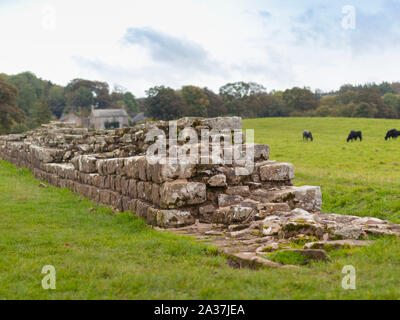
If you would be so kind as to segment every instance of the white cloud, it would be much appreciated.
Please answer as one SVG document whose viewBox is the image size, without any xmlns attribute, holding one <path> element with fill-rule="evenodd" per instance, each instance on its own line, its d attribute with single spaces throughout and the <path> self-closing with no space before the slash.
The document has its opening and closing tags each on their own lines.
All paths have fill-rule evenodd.
<svg viewBox="0 0 400 320">
<path fill-rule="evenodd" d="M 0 1 L 0 33 L 4 46 L 0 52 L 0 72 L 15 73 L 29 70 L 41 77 L 64 85 L 74 78 L 87 78 L 122 85 L 141 97 L 150 86 L 162 84 L 177 88 L 185 84 L 204 86 L 217 90 L 219 86 L 232 81 L 256 81 L 270 89 L 282 89 L 294 86 L 307 86 L 329 90 L 348 82 L 360 83 L 368 81 L 396 81 L 400 51 L 398 49 L 400 4 L 394 0 L 370 1 L 353 0 L 358 20 L 355 31 L 341 29 L 342 6 L 350 4 L 343 0 L 333 2 L 308 0 L 293 5 L 293 1 L 262 0 L 239 1 L 183 0 L 115 1 L 73 0 L 65 1 L 47 0 Z M 54 28 L 46 28 L 45 18 L 54 13 Z"/>
</svg>

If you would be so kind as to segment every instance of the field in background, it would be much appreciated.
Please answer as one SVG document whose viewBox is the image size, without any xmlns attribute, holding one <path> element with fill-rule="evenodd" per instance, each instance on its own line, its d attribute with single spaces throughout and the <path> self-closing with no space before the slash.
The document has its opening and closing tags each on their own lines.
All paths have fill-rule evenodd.
<svg viewBox="0 0 400 320">
<path fill-rule="evenodd" d="M 400 130 L 400 120 L 357 119 L 349 118 L 266 118 L 245 120 L 242 127 L 255 130 L 255 142 L 269 144 L 271 148 L 271 159 L 293 163 L 295 167 L 295 185 L 318 185 L 322 187 L 323 197 L 323 211 L 364 216 L 369 215 L 395 222 L 400 222 L 400 139 L 389 141 L 384 140 L 387 131 L 394 128 Z M 363 134 L 363 142 L 346 142 L 348 134 L 351 130 L 361 130 Z M 302 141 L 302 133 L 304 129 L 312 131 L 315 141 L 307 143 Z"/>
<path fill-rule="evenodd" d="M 38 187 L 39 183 L 29 171 L 17 169 L 4 161 L 0 161 L 0 299 L 328 299 L 400 299 L 400 240 L 382 238 L 369 248 L 355 249 L 348 256 L 336 255 L 329 264 L 318 263 L 296 270 L 234 270 L 227 265 L 224 257 L 217 255 L 215 249 L 198 243 L 190 238 L 153 230 L 142 222 L 128 214 L 113 215 L 111 210 L 94 204 L 64 189 Z M 382 140 L 386 130 L 400 126 L 398 121 L 346 119 L 289 119 L 257 119 L 244 121 L 244 127 L 256 129 L 256 142 L 271 144 L 272 159 L 292 162 L 296 169 L 296 184 L 322 185 L 325 210 L 348 214 L 373 215 L 398 221 L 400 217 L 399 186 L 400 140 L 388 143 Z M 42 290 L 41 281 L 44 276 L 41 272 L 43 265 L 54 265 L 57 273 L 57 290 Z M 342 268 L 346 265 L 354 265 L 357 273 L 357 290 L 342 290 Z M 363 130 L 365 141 L 346 145 L 345 139 L 349 129 Z M 312 130 L 315 137 L 315 143 L 302 143 L 301 132 L 306 128 Z"/>
</svg>

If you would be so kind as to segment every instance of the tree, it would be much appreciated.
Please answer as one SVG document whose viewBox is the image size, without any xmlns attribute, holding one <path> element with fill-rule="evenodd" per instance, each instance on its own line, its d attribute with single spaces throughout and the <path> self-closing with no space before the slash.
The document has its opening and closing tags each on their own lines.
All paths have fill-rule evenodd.
<svg viewBox="0 0 400 320">
<path fill-rule="evenodd" d="M 207 117 L 207 107 L 210 103 L 208 97 L 202 89 L 198 87 L 194 86 L 183 86 L 180 93 L 186 105 L 184 116 L 203 117 Z"/>
<path fill-rule="evenodd" d="M 397 117 L 399 117 L 400 115 L 400 98 L 399 96 L 392 93 L 388 93 L 383 96 L 383 100 L 386 105 L 391 108 L 397 112 Z"/>
<path fill-rule="evenodd" d="M 382 82 L 381 84 L 377 86 L 377 88 L 381 94 L 382 95 L 384 95 L 388 93 L 395 93 L 395 92 L 392 87 L 390 83 L 386 82 Z"/>
<path fill-rule="evenodd" d="M 183 116 L 184 114 L 185 104 L 181 96 L 177 94 L 174 90 L 168 87 L 160 86 L 156 86 L 146 91 L 147 97 L 144 102 L 145 112 L 146 115 L 153 118 L 157 120 L 173 120 Z"/>
<path fill-rule="evenodd" d="M 109 108 L 112 102 L 111 97 L 109 91 L 109 87 L 107 83 L 98 81 L 93 81 L 82 79 L 74 79 L 69 83 L 65 89 L 66 96 L 68 104 L 78 107 L 82 109 L 90 110 L 90 106 L 94 104 L 99 108 Z"/>
<path fill-rule="evenodd" d="M 237 82 L 233 83 L 229 83 L 223 86 L 219 89 L 219 93 L 228 110 L 228 114 L 233 115 L 241 115 L 247 112 L 247 106 L 245 103 L 245 98 L 257 94 L 266 92 L 266 89 L 262 85 L 252 82 L 247 83 L 245 82 Z"/>
<path fill-rule="evenodd" d="M 302 112 L 316 109 L 318 105 L 318 102 L 313 92 L 308 89 L 304 88 L 293 87 L 295 88 L 285 90 L 283 94 L 283 99 L 284 103 L 288 106 L 289 110 L 293 111 Z"/>
<path fill-rule="evenodd" d="M 394 82 L 391 84 L 391 88 L 392 88 L 394 93 L 400 94 L 400 82 Z"/>
<path fill-rule="evenodd" d="M 371 104 L 364 102 L 359 103 L 361 104 L 356 105 L 352 114 L 352 117 L 363 118 L 370 118 L 374 117 L 377 112 L 377 111 L 376 107 L 372 104 Z"/>
<path fill-rule="evenodd" d="M 15 122 L 20 122 L 24 120 L 24 112 L 20 109 L 18 107 L 16 102 L 16 98 L 18 93 L 18 89 L 14 86 L 8 83 L 0 76 L 0 133 L 8 133 Z"/>
<path fill-rule="evenodd" d="M 341 94 L 345 93 L 349 91 L 354 91 L 356 90 L 354 86 L 351 84 L 345 84 L 341 86 L 339 90 L 339 94 Z"/>
<path fill-rule="evenodd" d="M 341 104 L 348 104 L 354 102 L 356 102 L 358 98 L 358 93 L 354 91 L 349 91 L 351 90 L 338 94 L 335 98 L 336 103 Z"/>
<path fill-rule="evenodd" d="M 93 93 L 90 86 L 83 84 L 85 83 L 78 84 L 72 83 L 76 80 L 74 80 L 69 83 L 65 89 L 66 99 L 68 105 L 83 109 L 87 109 L 89 110 L 94 101 Z"/>
<path fill-rule="evenodd" d="M 17 104 L 19 108 L 23 110 L 28 117 L 32 114 L 33 107 L 35 103 L 41 99 L 44 95 L 45 91 L 45 82 L 42 80 L 37 78 L 34 73 L 28 72 L 24 72 L 19 74 L 10 76 L 7 77 L 7 82 L 13 85 L 18 88 Z"/>
<path fill-rule="evenodd" d="M 58 118 L 60 118 L 66 105 L 66 101 L 64 93 L 64 88 L 60 86 L 53 86 L 49 89 L 46 101 L 52 113 Z"/>
<path fill-rule="evenodd" d="M 48 123 L 51 120 L 52 114 L 49 108 L 44 99 L 43 97 L 40 101 L 38 101 L 34 104 L 34 108 L 32 116 L 31 123 L 30 127 L 33 128 L 39 126 L 44 123 Z"/>
<path fill-rule="evenodd" d="M 271 104 L 269 110 L 269 116 L 274 117 L 285 117 L 289 116 L 289 110 L 285 105 L 283 99 L 283 92 L 281 91 L 276 91 L 271 94 L 272 99 Z"/>
<path fill-rule="evenodd" d="M 139 113 L 139 104 L 135 97 L 130 91 L 124 93 L 122 99 L 125 104 L 126 108 L 127 108 L 128 112 L 136 114 L 137 113 Z"/>
<path fill-rule="evenodd" d="M 104 109 L 110 107 L 111 103 L 111 99 L 109 91 L 109 85 L 105 82 L 96 81 L 92 82 L 92 89 L 94 93 L 94 102 L 98 108 L 100 108 Z"/>
<path fill-rule="evenodd" d="M 331 116 L 333 112 L 332 107 L 330 107 L 327 105 L 320 105 L 315 111 L 315 116 L 320 117 L 326 117 Z"/>
<path fill-rule="evenodd" d="M 221 97 L 212 91 L 207 88 L 203 89 L 205 95 L 206 95 L 209 102 L 207 106 L 207 116 L 210 117 L 215 117 L 222 116 L 227 114 L 227 109 Z"/>
<path fill-rule="evenodd" d="M 376 109 L 376 112 L 375 117 L 380 118 L 393 118 L 397 116 L 394 114 L 394 110 L 391 110 L 384 102 L 381 96 L 380 91 L 376 88 L 366 88 L 359 92 L 358 95 L 356 103 L 360 104 L 360 103 L 364 102 L 368 104 L 374 105 Z"/>
</svg>

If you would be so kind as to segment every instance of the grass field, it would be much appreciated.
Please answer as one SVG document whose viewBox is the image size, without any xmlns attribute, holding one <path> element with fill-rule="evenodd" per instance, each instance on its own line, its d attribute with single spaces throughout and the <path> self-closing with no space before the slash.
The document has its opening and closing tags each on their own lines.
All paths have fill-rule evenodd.
<svg viewBox="0 0 400 320">
<path fill-rule="evenodd" d="M 90 211 L 94 204 L 66 190 L 51 187 L 42 189 L 29 171 L 17 168 L 0 160 L 0 299 L 329 299 L 400 299 L 400 240 L 384 238 L 379 240 L 370 248 L 356 249 L 348 256 L 334 255 L 330 264 L 316 263 L 298 270 L 281 270 L 269 269 L 257 271 L 231 269 L 224 258 L 215 254 L 215 249 L 199 244 L 190 238 L 152 230 L 141 221 L 127 214 L 113 215 L 109 209 L 99 206 L 94 211 Z M 256 142 L 270 144 L 272 158 L 292 162 L 296 169 L 296 185 L 306 184 L 322 186 L 325 211 L 347 214 L 371 215 L 400 222 L 400 180 L 400 141 L 385 142 L 383 138 L 387 130 L 395 127 L 400 128 L 400 122 L 391 120 L 337 119 L 315 119 L 291 118 L 287 119 L 257 119 L 244 121 L 245 128 L 255 128 Z M 54 265 L 57 273 L 57 290 L 45 290 L 40 286 L 43 276 L 41 272 L 43 265 Z M 344 265 L 353 265 L 357 272 L 357 290 L 344 290 L 341 286 Z M 362 130 L 365 140 L 361 143 L 346 143 L 345 139 L 350 129 Z M 311 129 L 315 137 L 314 143 L 303 143 L 301 137 L 302 129 Z"/>
<path fill-rule="evenodd" d="M 269 144 L 271 148 L 271 159 L 292 162 L 295 167 L 295 185 L 301 185 L 308 184 L 321 186 L 323 193 L 323 211 L 364 216 L 373 216 L 395 222 L 400 222 L 400 139 L 385 142 L 384 137 L 389 129 L 396 128 L 400 129 L 400 120 L 336 118 L 288 118 L 270 119 L 253 119 L 244 121 L 244 127 L 255 129 L 255 142 Z M 348 133 L 352 130 L 361 130 L 363 134 L 363 142 L 346 142 Z M 302 143 L 302 133 L 304 129 L 311 130 L 315 139 L 313 143 Z"/>
</svg>

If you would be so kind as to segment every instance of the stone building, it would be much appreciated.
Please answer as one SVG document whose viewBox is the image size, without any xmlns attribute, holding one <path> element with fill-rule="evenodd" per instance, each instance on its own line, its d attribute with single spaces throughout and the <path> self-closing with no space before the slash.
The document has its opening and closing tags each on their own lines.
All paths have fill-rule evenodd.
<svg viewBox="0 0 400 320">
<path fill-rule="evenodd" d="M 96 109 L 95 110 L 93 106 L 90 117 L 90 126 L 97 130 L 109 129 L 120 128 L 124 126 L 129 126 L 129 117 L 127 113 L 124 109 Z"/>
</svg>

